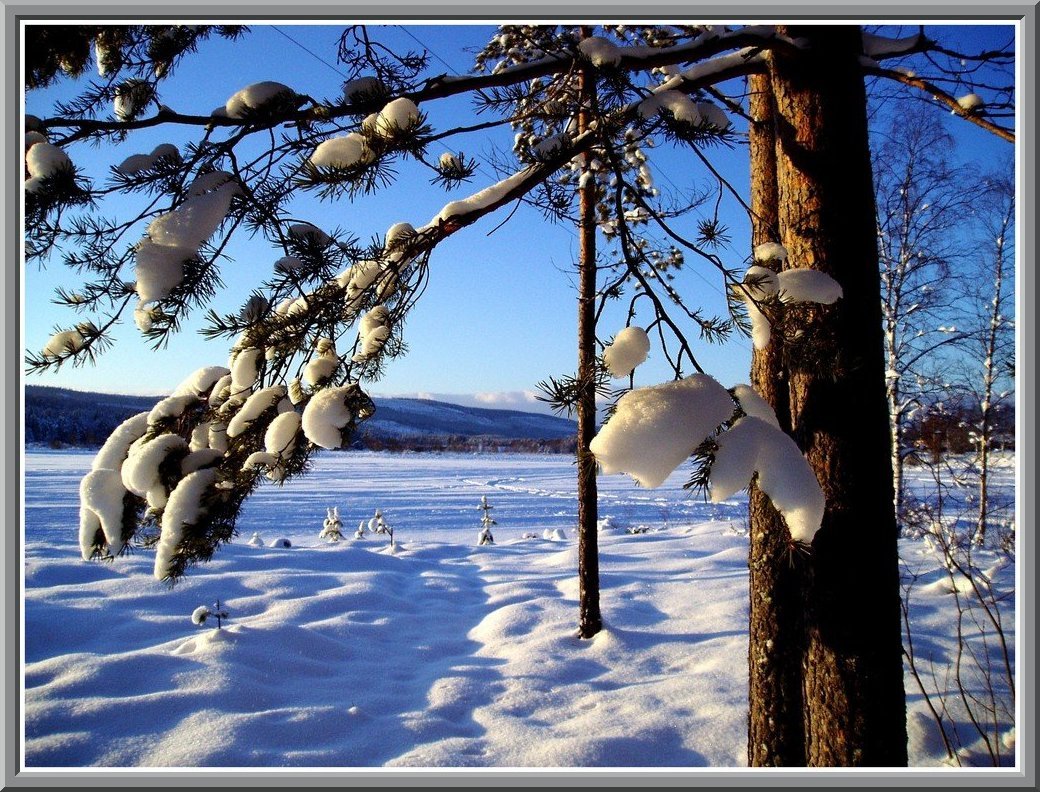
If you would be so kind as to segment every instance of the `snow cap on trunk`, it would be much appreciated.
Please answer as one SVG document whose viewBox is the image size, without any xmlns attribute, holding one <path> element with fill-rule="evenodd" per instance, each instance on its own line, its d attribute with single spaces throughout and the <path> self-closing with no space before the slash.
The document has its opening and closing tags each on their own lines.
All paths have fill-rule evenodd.
<svg viewBox="0 0 1040 792">
<path fill-rule="evenodd" d="M 782 303 L 814 302 L 821 304 L 832 304 L 843 296 L 842 287 L 829 275 L 821 271 L 810 269 L 791 269 L 778 273 L 779 296 Z"/>
<path fill-rule="evenodd" d="M 714 379 L 704 374 L 695 374 L 685 379 L 630 391 L 622 396 L 613 415 L 592 441 L 590 447 L 605 473 L 626 472 L 646 488 L 659 486 L 709 436 L 734 413 L 734 403 L 728 391 Z"/>
</svg>

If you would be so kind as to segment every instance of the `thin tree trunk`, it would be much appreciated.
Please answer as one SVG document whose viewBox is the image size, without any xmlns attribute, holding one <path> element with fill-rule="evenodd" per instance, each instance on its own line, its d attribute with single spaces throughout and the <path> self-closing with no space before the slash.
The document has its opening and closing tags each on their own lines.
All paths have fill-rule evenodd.
<svg viewBox="0 0 1040 792">
<path fill-rule="evenodd" d="M 880 286 L 873 188 L 867 134 L 866 97 L 858 60 L 862 47 L 857 26 L 794 26 L 783 31 L 806 40 L 807 48 L 794 56 L 776 52 L 769 68 L 777 112 L 780 240 L 789 250 L 792 265 L 826 271 L 841 284 L 845 296 L 832 308 L 801 308 L 805 315 L 798 347 L 789 356 L 792 431 L 823 487 L 828 505 L 806 569 L 806 653 L 804 671 L 806 758 L 810 766 L 902 766 L 907 760 L 896 520 L 894 515 L 890 428 L 887 411 Z"/>
<path fill-rule="evenodd" d="M 578 332 L 578 379 L 580 392 L 577 404 L 578 532 L 579 636 L 587 639 L 599 632 L 602 626 L 599 597 L 598 532 L 596 461 L 588 447 L 595 434 L 596 419 L 595 364 L 596 234 L 594 185 L 590 182 L 580 188 Z M 587 128 L 594 90 L 594 80 L 581 71 L 579 78 L 579 132 Z M 586 153 L 586 168 L 590 157 Z"/>
<path fill-rule="evenodd" d="M 801 617 L 802 603 L 796 568 L 791 565 L 786 526 L 770 501 L 753 482 L 749 495 L 749 679 L 748 766 L 800 766 L 805 764 L 801 684 L 803 648 Z M 772 92 L 767 74 L 749 77 L 751 123 L 749 130 L 751 182 L 752 246 L 779 240 L 774 118 Z M 752 351 L 751 385 L 773 407 L 784 430 L 790 431 L 787 377 L 782 358 L 781 340 L 777 333 L 765 349 Z"/>
<path fill-rule="evenodd" d="M 994 360 L 1001 321 L 1001 298 L 1003 285 L 1004 235 L 1007 231 L 1008 223 L 1005 219 L 997 244 L 995 254 L 994 291 L 985 348 L 986 356 L 983 363 L 983 397 L 981 403 L 980 448 L 979 466 L 980 470 L 979 487 L 979 501 L 975 541 L 980 545 L 984 544 L 988 520 L 988 494 L 990 451 L 993 430 L 992 421 L 992 402 L 996 377 Z"/>
</svg>

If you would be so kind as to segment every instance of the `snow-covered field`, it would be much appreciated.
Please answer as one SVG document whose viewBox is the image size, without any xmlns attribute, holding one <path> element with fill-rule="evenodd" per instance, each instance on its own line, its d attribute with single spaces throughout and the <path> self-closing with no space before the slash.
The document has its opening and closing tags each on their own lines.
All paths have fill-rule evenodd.
<svg viewBox="0 0 1040 792">
<path fill-rule="evenodd" d="M 26 452 L 24 705 L 26 766 L 561 767 L 575 766 L 742 767 L 746 762 L 747 545 L 745 496 L 712 506 L 682 491 L 682 470 L 656 490 L 637 489 L 625 476 L 600 477 L 600 516 L 610 519 L 599 535 L 605 630 L 590 642 L 575 638 L 577 611 L 574 466 L 566 456 L 321 454 L 311 474 L 284 487 L 263 487 L 246 505 L 238 539 L 172 589 L 152 579 L 153 553 L 142 550 L 108 565 L 81 561 L 77 535 L 78 484 L 93 454 L 34 450 Z M 953 658 L 951 590 L 935 553 L 923 541 L 906 539 L 902 555 L 920 576 L 912 597 L 917 653 L 934 671 Z M 911 765 L 937 765 L 946 754 L 923 700 L 908 675 Z M 1014 567 L 992 553 L 987 566 L 995 586 L 1009 592 L 1004 614 L 1013 653 Z M 394 529 L 398 547 L 392 553 L 384 536 L 349 537 L 378 507 Z M 191 612 L 218 600 L 230 612 L 222 630 L 192 624 Z M 318 539 L 327 508 L 338 506 L 347 540 L 334 545 Z M 477 546 L 483 494 L 493 507 L 495 545 Z M 1013 468 L 1003 468 L 996 479 L 1002 493 L 1013 493 Z M 1013 723 L 1001 723 L 1003 741 L 1013 746 Z M 267 545 L 248 544 L 255 531 Z"/>
</svg>

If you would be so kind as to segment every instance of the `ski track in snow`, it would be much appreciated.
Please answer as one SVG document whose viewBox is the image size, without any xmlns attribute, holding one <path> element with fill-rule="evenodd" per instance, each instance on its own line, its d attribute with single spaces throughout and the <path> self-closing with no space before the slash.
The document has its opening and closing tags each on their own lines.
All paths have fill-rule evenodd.
<svg viewBox="0 0 1040 792">
<path fill-rule="evenodd" d="M 82 562 L 77 543 L 77 487 L 92 453 L 36 451 L 26 453 L 25 604 L 25 740 L 27 766 L 236 766 L 347 767 L 744 766 L 746 753 L 747 549 L 744 500 L 709 505 L 683 491 L 681 472 L 652 493 L 617 475 L 600 478 L 600 514 L 617 525 L 599 533 L 605 630 L 589 642 L 576 639 L 577 598 L 573 465 L 567 456 L 320 454 L 313 473 L 284 487 L 264 486 L 246 503 L 238 538 L 172 588 L 151 578 L 152 551 L 139 550 L 110 564 Z M 380 507 L 400 546 L 393 554 L 382 535 L 328 545 L 318 539 L 326 508 L 338 505 L 346 536 Z M 231 616 L 222 630 L 191 625 L 192 610 L 219 599 Z M 922 645 L 943 646 L 936 594 L 924 601 Z M 920 762 L 932 764 L 938 749 L 917 715 L 910 719 Z M 481 494 L 493 505 L 496 545 L 478 548 Z M 266 540 L 289 538 L 292 548 L 251 547 L 246 543 L 255 530 Z M 543 530 L 564 529 L 566 541 L 542 539 Z M 633 535 L 623 529 L 639 525 L 649 532 Z"/>
</svg>

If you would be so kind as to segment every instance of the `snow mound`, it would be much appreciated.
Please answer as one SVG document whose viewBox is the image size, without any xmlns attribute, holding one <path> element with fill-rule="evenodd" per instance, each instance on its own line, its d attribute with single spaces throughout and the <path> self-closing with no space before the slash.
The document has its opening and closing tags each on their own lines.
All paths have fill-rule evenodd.
<svg viewBox="0 0 1040 792">
<path fill-rule="evenodd" d="M 613 341 L 604 351 L 603 356 L 604 363 L 611 375 L 615 378 L 623 378 L 629 376 L 635 368 L 646 360 L 650 347 L 650 342 L 646 332 L 642 327 L 631 326 L 625 328 L 618 332 Z"/>
<path fill-rule="evenodd" d="M 733 415 L 734 403 L 728 391 L 714 379 L 704 374 L 695 374 L 682 380 L 634 390 L 623 395 L 617 404 L 617 410 L 592 441 L 590 447 L 605 473 L 626 472 L 644 487 L 657 487 L 722 423 Z"/>
<path fill-rule="evenodd" d="M 127 158 L 114 169 L 125 176 L 133 176 L 145 170 L 152 168 L 159 159 L 166 158 L 177 161 L 181 160 L 178 148 L 171 143 L 157 145 L 150 154 L 135 154 Z"/>
</svg>

